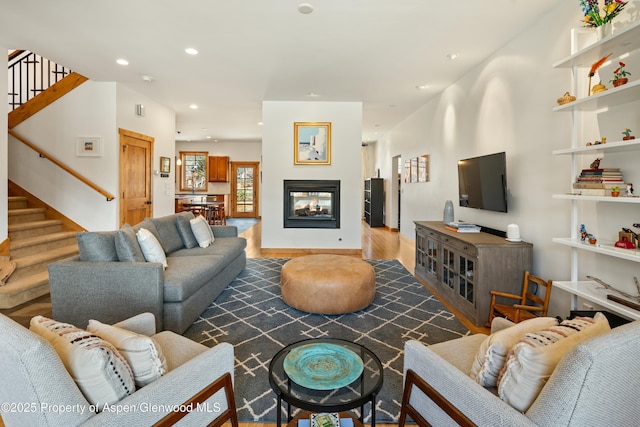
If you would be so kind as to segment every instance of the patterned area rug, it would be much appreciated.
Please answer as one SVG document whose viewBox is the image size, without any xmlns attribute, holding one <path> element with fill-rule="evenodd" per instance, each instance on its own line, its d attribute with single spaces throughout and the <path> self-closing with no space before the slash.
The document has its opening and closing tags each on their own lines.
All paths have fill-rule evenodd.
<svg viewBox="0 0 640 427">
<path fill-rule="evenodd" d="M 235 359 L 235 391 L 239 420 L 243 422 L 276 422 L 276 397 L 268 382 L 268 367 L 271 357 L 286 345 L 304 339 L 320 337 L 331 337 L 353 341 L 370 349 L 378 356 L 384 367 L 383 387 L 376 399 L 376 422 L 398 423 L 402 394 L 403 347 L 406 340 L 414 339 L 430 344 L 457 338 L 467 334 L 467 329 L 396 260 L 369 260 L 376 272 L 376 295 L 374 303 L 363 311 L 342 315 L 322 315 L 305 313 L 287 306 L 280 297 L 280 270 L 287 259 L 261 258 L 248 260 L 247 267 L 207 309 L 185 333 L 187 337 L 210 347 L 221 342 L 228 342 L 234 345 Z M 370 424 L 370 405 L 366 405 L 364 421 Z"/>
</svg>

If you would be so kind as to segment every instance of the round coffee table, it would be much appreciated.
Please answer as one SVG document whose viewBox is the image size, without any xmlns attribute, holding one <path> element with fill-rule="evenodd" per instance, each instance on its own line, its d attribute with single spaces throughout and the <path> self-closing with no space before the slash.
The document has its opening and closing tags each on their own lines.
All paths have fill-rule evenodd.
<svg viewBox="0 0 640 427">
<path fill-rule="evenodd" d="M 269 382 L 277 397 L 277 426 L 282 427 L 282 399 L 287 403 L 287 422 L 291 421 L 291 406 L 313 412 L 341 412 L 360 407 L 360 414 L 359 421 L 363 423 L 364 406 L 367 402 L 371 404 L 371 426 L 375 427 L 375 398 L 382 386 L 383 380 L 383 367 L 378 357 L 366 347 L 346 340 L 328 338 L 303 340 L 289 345 L 277 353 L 272 359 L 269 366 Z M 363 365 L 362 373 L 351 383 L 338 388 L 319 390 L 306 387 L 298 384 L 288 376 L 284 366 L 286 357 L 290 352 L 308 344 L 328 344 L 337 345 L 353 352 L 362 359 Z"/>
</svg>

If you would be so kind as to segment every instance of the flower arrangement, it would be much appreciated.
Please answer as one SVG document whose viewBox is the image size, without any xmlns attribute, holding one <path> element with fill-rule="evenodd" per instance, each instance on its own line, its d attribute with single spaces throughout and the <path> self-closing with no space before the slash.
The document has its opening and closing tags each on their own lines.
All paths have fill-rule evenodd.
<svg viewBox="0 0 640 427">
<path fill-rule="evenodd" d="M 609 23 L 623 10 L 627 3 L 621 0 L 604 0 L 604 6 L 601 8 L 605 15 L 601 15 L 600 7 L 598 1 L 599 0 L 579 0 L 584 14 L 584 22 L 586 27 L 597 27 Z"/>
<path fill-rule="evenodd" d="M 627 71 L 623 68 L 627 65 L 625 63 L 620 61 L 619 63 L 619 67 L 617 68 L 613 71 L 614 75 L 613 79 L 610 81 L 613 82 L 619 79 L 625 78 L 626 76 L 632 74 Z"/>
</svg>

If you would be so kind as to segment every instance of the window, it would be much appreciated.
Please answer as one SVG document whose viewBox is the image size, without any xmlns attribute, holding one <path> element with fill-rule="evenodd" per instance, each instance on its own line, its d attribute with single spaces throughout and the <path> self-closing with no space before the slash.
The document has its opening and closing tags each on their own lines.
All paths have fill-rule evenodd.
<svg viewBox="0 0 640 427">
<path fill-rule="evenodd" d="M 208 152 L 180 152 L 180 158 L 182 163 L 180 177 L 180 191 L 203 192 L 207 192 L 208 176 L 207 166 Z"/>
</svg>

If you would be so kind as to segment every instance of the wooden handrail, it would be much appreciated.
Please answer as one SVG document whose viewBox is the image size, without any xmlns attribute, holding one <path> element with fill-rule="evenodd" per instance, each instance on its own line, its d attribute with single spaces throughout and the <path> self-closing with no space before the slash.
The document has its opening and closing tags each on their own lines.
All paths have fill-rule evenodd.
<svg viewBox="0 0 640 427">
<path fill-rule="evenodd" d="M 93 189 L 106 197 L 107 201 L 112 201 L 115 197 L 100 187 L 78 173 L 60 161 L 21 136 L 11 129 L 9 129 L 7 133 L 38 153 L 40 157 L 45 158 Z"/>
</svg>

